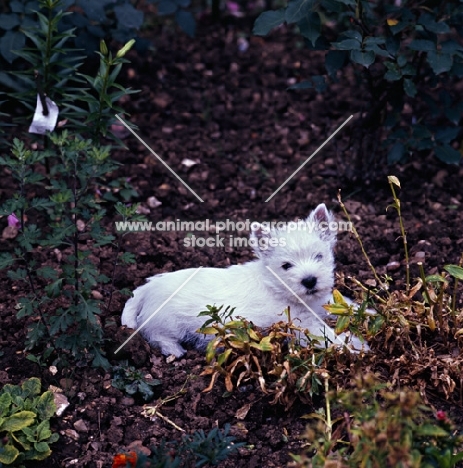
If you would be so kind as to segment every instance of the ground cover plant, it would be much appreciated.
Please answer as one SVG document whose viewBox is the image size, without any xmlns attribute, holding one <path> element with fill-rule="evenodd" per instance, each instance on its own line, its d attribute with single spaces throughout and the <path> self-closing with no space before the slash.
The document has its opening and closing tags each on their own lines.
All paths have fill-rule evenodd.
<svg viewBox="0 0 463 468">
<path fill-rule="evenodd" d="M 44 460 L 52 453 L 49 444 L 56 442 L 59 438 L 58 434 L 50 431 L 50 418 L 54 415 L 56 408 L 52 392 L 48 391 L 41 392 L 41 383 L 39 379 L 33 377 L 24 381 L 21 386 L 6 384 L 0 391 L 0 435 L 2 439 L 0 445 L 0 465 L 24 467 L 23 462 L 31 460 Z"/>
<path fill-rule="evenodd" d="M 341 133 L 268 203 L 263 203 L 351 113 L 355 115 L 353 130 L 363 125 L 360 113 L 368 100 L 345 69 L 338 74 L 339 83 L 327 81 L 329 92 L 322 97 L 310 88 L 305 95 L 288 94 L 287 87 L 304 76 L 325 74 L 324 55 L 308 55 L 292 32 L 282 27 L 266 39 L 251 38 L 249 19 L 212 26 L 200 22 L 197 43 L 161 28 L 156 29 L 157 53 L 139 55 L 131 49 L 119 75 L 123 87 L 144 90 L 110 103 L 121 107 L 161 156 L 205 199 L 200 204 L 139 142 L 118 132 L 119 139 L 130 149 L 113 148 L 109 157 L 116 167 L 93 182 L 87 177 L 89 210 L 80 214 L 71 199 L 60 212 L 58 203 L 43 209 L 4 209 L 0 252 L 26 257 L 15 265 L 27 271 L 26 262 L 35 261 L 29 269 L 41 289 L 61 279 L 66 296 L 29 296 L 30 301 L 44 301 L 44 317 L 55 320 L 61 317 L 50 304 L 74 307 L 74 276 L 63 276 L 62 268 L 73 269 L 72 244 L 56 251 L 38 241 L 23 255 L 19 242 L 33 224 L 47 236 L 59 222 L 73 233 L 78 220 L 84 220 L 85 231 L 77 231 L 80 260 L 96 280 L 81 288 L 83 298 L 102 305 L 94 319 L 99 333 L 91 334 L 110 366 L 106 369 L 89 365 L 96 355 L 86 341 L 76 342 L 85 349 L 79 359 L 66 347 L 55 353 L 49 339 L 25 351 L 28 330 L 44 330 L 39 312 L 17 319 L 18 302 L 30 294 L 30 284 L 5 271 L 0 274 L 0 362 L 0 386 L 21 384 L 33 375 L 41 378 L 43 392 L 50 384 L 59 387 L 71 403 L 62 415 L 49 418 L 51 432 L 60 436 L 60 444 L 51 444 L 51 455 L 33 466 L 111 466 L 114 460 L 134 464 L 134 456 L 154 460 L 162 446 L 179 451 L 183 435 L 200 443 L 222 433 L 228 422 L 236 447 L 218 466 L 287 466 L 293 454 L 302 463 L 346 462 L 348 455 L 378 457 L 411 447 L 443 466 L 459 463 L 461 424 L 461 284 L 457 285 L 461 264 L 461 166 L 448 167 L 420 152 L 407 164 L 382 169 L 374 176 L 365 169 L 360 183 L 350 180 L 349 166 L 355 155 L 349 132 Z M 191 350 L 182 360 L 167 360 L 136 335 L 118 354 L 113 353 L 130 335 L 118 325 L 126 297 L 117 291 L 136 287 L 152 274 L 200 265 L 221 266 L 248 261 L 252 255 L 249 249 L 184 248 L 182 232 L 129 233 L 99 246 L 97 236 L 115 236 L 114 220 L 133 219 L 138 211 L 151 220 L 200 219 L 278 220 L 294 218 L 324 201 L 341 217 L 344 211 L 335 199 L 340 187 L 345 206 L 363 242 L 360 248 L 354 235 L 341 234 L 337 251 L 338 291 L 334 296 L 340 331 L 348 327 L 365 335 L 373 351 L 357 357 L 341 352 L 300 355 L 274 363 L 264 355 L 286 350 L 284 342 L 298 324 L 283 320 L 272 339 L 272 351 L 266 351 L 266 335 L 244 323 L 244 333 L 217 322 L 218 339 L 238 344 L 219 367 L 213 357 L 207 368 L 204 354 Z M 44 157 L 24 172 L 33 179 L 25 191 L 25 201 L 69 194 L 53 183 L 49 171 L 61 174 L 59 166 L 75 161 L 77 142 L 90 150 L 79 152 L 82 164 L 94 165 L 93 156 L 104 153 L 113 139 L 98 140 L 115 121 L 103 117 L 100 125 L 81 125 L 82 140 L 75 133 L 79 120 L 64 122 L 69 138 L 64 139 L 60 129 L 50 138 L 26 136 L 3 125 L 2 156 L 5 161 L 27 153 L 27 158 Z M 14 168 L 1 164 L 1 204 L 21 200 Z M 131 396 L 125 389 L 132 381 L 139 385 L 148 375 L 162 383 L 153 387 L 155 397 L 146 407 L 141 395 Z M 377 304 L 379 314 L 358 320 L 341 297 L 358 294 L 358 303 Z M 81 86 L 98 99 L 104 86 L 95 92 L 96 67 L 90 67 L 74 95 L 83 96 Z M 355 375 L 369 371 L 388 387 L 372 384 L 371 390 L 355 390 Z M 104 64 L 124 46 L 97 45 Z M 8 98 L 6 114 L 16 116 L 24 129 L 29 123 Z M 37 90 L 30 62 L 29 102 L 34 106 Z M 124 369 L 122 391 L 112 385 L 117 367 Z M 387 174 L 395 174 L 402 184 L 393 197 Z M 137 259 L 137 263 L 115 268 L 118 255 Z M 432 425 L 427 434 L 418 433 L 417 421 Z M 65 344 L 74 327 L 58 331 Z M 77 100 L 70 102 L 91 115 L 93 111 Z M 122 190 L 138 204 L 127 206 Z M 60 100 L 56 84 L 46 90 Z M 72 166 L 61 179 L 73 181 Z M 40 278 L 43 268 L 57 279 Z M 411 405 L 421 401 L 432 413 Z M 76 314 L 85 328 L 93 323 Z M 426 90 L 438 100 L 438 87 Z M 403 415 L 405 399 L 412 413 Z M 404 233 L 407 240 L 407 260 L 404 255 Z M 314 426 L 314 413 L 322 425 Z M 105 284 L 98 275 L 112 279 Z M 394 424 L 399 417 L 408 424 Z M 405 127 L 410 115 L 402 115 Z M 370 260 L 362 258 L 362 247 Z M 240 358 L 240 346 L 247 352 Z"/>
</svg>

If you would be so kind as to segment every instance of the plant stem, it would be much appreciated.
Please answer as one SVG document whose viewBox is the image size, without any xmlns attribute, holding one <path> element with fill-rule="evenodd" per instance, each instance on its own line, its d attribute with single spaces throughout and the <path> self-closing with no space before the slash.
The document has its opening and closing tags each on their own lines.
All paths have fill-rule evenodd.
<svg viewBox="0 0 463 468">
<path fill-rule="evenodd" d="M 406 234 L 401 213 L 401 206 L 400 201 L 397 196 L 394 187 L 393 183 L 389 179 L 389 183 L 393 196 L 394 202 L 394 206 L 398 212 L 400 228 L 404 246 L 404 250 L 406 271 L 406 292 L 408 296 L 410 289 L 410 268 L 409 259 L 408 246 Z"/>
</svg>

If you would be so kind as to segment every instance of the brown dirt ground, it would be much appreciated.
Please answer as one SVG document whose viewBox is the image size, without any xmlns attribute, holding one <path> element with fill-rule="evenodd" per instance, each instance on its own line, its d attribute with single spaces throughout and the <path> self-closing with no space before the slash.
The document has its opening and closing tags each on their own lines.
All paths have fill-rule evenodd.
<svg viewBox="0 0 463 468">
<path fill-rule="evenodd" d="M 287 92 L 288 85 L 308 74 L 322 73 L 320 57 L 301 48 L 297 38 L 283 29 L 265 39 L 249 37 L 251 27 L 247 22 L 224 25 L 200 25 L 196 41 L 165 31 L 154 38 L 156 50 L 139 55 L 130 53 L 131 65 L 126 69 L 124 80 L 142 93 L 130 97 L 122 104 L 152 148 L 205 200 L 202 204 L 132 137 L 125 138 L 128 150 L 117 150 L 116 159 L 122 164 L 117 174 L 129 177 L 149 220 L 279 220 L 304 216 L 321 201 L 340 216 L 336 196 L 339 188 L 378 273 L 392 275 L 394 288 L 404 283 L 403 253 L 396 213 L 386 208 L 392 201 L 385 174 L 396 174 L 403 184 L 400 194 L 412 261 L 412 277 L 417 275 L 416 261 L 424 258 L 427 273 L 438 273 L 445 263 L 457 263 L 463 249 L 462 166 L 446 166 L 431 157 L 417 156 L 410 162 L 385 169 L 379 164 L 385 155 L 375 143 L 381 135 L 370 135 L 360 142 L 360 114 L 368 105 L 368 97 L 349 71 L 323 96 L 314 91 Z M 14 305 L 24 291 L 1 274 L 0 383 L 17 383 L 31 375 L 64 389 L 71 404 L 62 417 L 53 419 L 53 426 L 61 435 L 50 458 L 31 467 L 108 467 L 115 453 L 138 445 L 148 447 L 163 438 L 180 438 L 179 432 L 160 418 L 151 421 L 141 415 L 142 402 L 127 396 L 110 386 L 110 373 L 86 367 L 60 370 L 56 376 L 25 359 L 23 348 L 25 322 L 16 320 Z M 200 393 L 208 384 L 207 378 L 199 377 L 205 359 L 193 349 L 182 359 L 169 363 L 156 350 L 152 350 L 140 339 L 135 339 L 125 354 L 142 370 L 163 381 L 156 398 L 174 395 L 188 381 L 185 394 L 163 408 L 162 413 L 188 432 L 231 424 L 233 434 L 250 446 L 220 466 L 251 467 L 282 467 L 289 461 L 289 454 L 300 451 L 305 423 L 300 417 L 322 405 L 315 399 L 312 405 L 296 405 L 288 412 L 272 404 L 255 388 L 246 387 L 225 398 L 221 382 L 211 393 Z M 149 275 L 200 265 L 223 267 L 252 259 L 252 252 L 247 249 L 186 248 L 181 244 L 183 233 L 159 232 L 124 236 L 123 249 L 135 253 L 138 262 L 129 268 L 117 270 L 116 287 L 135 288 Z M 372 278 L 354 237 L 342 234 L 336 248 L 338 273 L 367 280 Z M 268 203 L 263 201 L 352 113 L 356 118 Z M 110 313 L 102 318 L 108 329 L 108 350 L 122 342 L 128 331 L 110 326 L 114 319 L 118 325 L 125 299 L 117 296 Z M 451 403 L 437 392 L 432 403 L 448 408 L 457 419 L 462 419 L 461 402 L 455 394 Z M 103 272 L 111 270 L 112 251 L 96 252 Z M 244 421 L 235 418 L 236 411 L 248 403 L 253 403 Z M 238 51 L 238 38 L 248 37 L 249 49 Z M 149 208 L 149 198 L 155 196 L 162 204 L 156 208 Z M 11 242 L 1 239 L 1 250 L 10 248 Z M 5 183 L 2 197 L 8 196 L 10 183 Z M 368 157 L 357 157 L 360 144 Z M 387 265 L 392 262 L 402 262 L 398 269 Z M 113 218 L 105 221 L 112 230 Z M 190 168 L 184 159 L 196 162 Z"/>
</svg>

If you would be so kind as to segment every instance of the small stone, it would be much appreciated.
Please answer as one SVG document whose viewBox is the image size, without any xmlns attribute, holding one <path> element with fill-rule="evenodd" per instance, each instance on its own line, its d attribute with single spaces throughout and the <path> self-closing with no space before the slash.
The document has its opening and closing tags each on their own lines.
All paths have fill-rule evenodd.
<svg viewBox="0 0 463 468">
<path fill-rule="evenodd" d="M 188 158 L 186 158 L 182 160 L 181 164 L 189 168 L 193 166 L 198 164 L 198 162 Z"/>
<path fill-rule="evenodd" d="M 86 226 L 85 222 L 79 219 L 78 221 L 77 219 L 76 226 L 78 231 L 81 232 L 85 231 Z"/>
<path fill-rule="evenodd" d="M 73 424 L 73 427 L 79 432 L 88 432 L 88 427 L 84 420 L 80 419 Z"/>
<path fill-rule="evenodd" d="M 136 209 L 137 214 L 147 215 L 151 213 L 150 209 L 142 205 L 138 205 L 137 210 Z"/>
<path fill-rule="evenodd" d="M 92 297 L 96 300 L 101 300 L 99 301 L 103 300 L 103 296 L 99 291 L 93 290 L 91 293 Z"/>
<path fill-rule="evenodd" d="M 125 406 L 132 406 L 136 403 L 135 402 L 134 398 L 130 397 L 123 397 L 121 400 L 121 404 Z"/>
<path fill-rule="evenodd" d="M 76 430 L 70 429 L 66 429 L 63 434 L 70 438 L 76 441 L 79 440 L 80 437 Z"/>
<path fill-rule="evenodd" d="M 386 267 L 387 269 L 387 271 L 394 271 L 400 268 L 400 262 L 396 261 L 391 261 L 393 262 L 389 262 Z"/>
<path fill-rule="evenodd" d="M 8 226 L 3 230 L 2 234 L 2 238 L 5 239 L 14 239 L 18 234 L 18 229 L 12 226 Z"/>
<path fill-rule="evenodd" d="M 152 196 L 147 199 L 147 205 L 151 208 L 153 209 L 158 207 L 162 205 L 162 202 L 157 199 L 156 197 Z"/>
<path fill-rule="evenodd" d="M 166 358 L 166 363 L 169 364 L 173 362 L 174 360 L 175 362 L 176 357 L 173 355 L 171 355 Z"/>
</svg>

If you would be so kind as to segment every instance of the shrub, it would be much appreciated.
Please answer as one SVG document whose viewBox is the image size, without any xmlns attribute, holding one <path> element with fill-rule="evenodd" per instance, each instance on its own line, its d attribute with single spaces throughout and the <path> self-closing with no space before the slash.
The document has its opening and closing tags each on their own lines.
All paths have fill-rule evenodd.
<svg viewBox="0 0 463 468">
<path fill-rule="evenodd" d="M 456 0 L 423 4 L 415 0 L 404 2 L 372 2 L 365 0 L 289 0 L 285 6 L 275 11 L 265 11 L 256 19 L 253 32 L 257 35 L 267 35 L 274 28 L 285 23 L 296 26 L 310 50 L 324 51 L 326 74 L 313 76 L 291 87 L 295 89 L 314 88 L 320 93 L 328 89 L 328 83 L 337 81 L 337 73 L 350 65 L 354 68 L 359 86 L 366 90 L 362 121 L 364 132 L 362 138 L 372 137 L 369 143 L 376 141 L 379 135 L 388 151 L 387 159 L 389 163 L 401 161 L 412 151 L 433 151 L 438 158 L 447 163 L 458 163 L 462 156 L 461 151 L 452 144 L 461 138 L 460 121 L 463 103 L 452 88 L 453 84 L 463 76 L 463 48 L 461 44 L 463 9 L 462 3 Z M 412 108 L 412 115 L 405 117 L 404 108 L 406 104 Z M 359 153 L 363 146 L 359 145 Z"/>
<path fill-rule="evenodd" d="M 339 418 L 332 437 L 317 415 L 318 422 L 308 426 L 305 436 L 310 448 L 302 454 L 297 456 L 293 455 L 294 462 L 290 465 L 295 468 L 336 466 L 343 468 L 366 466 L 374 468 L 394 468 L 400 466 L 414 468 L 429 468 L 433 467 L 446 468 L 454 467 L 459 461 L 463 460 L 463 435 L 457 432 L 455 426 L 443 411 L 438 411 L 435 416 L 431 416 L 432 410 L 422 404 L 419 394 L 408 389 L 394 392 L 378 382 L 372 374 L 356 378 L 354 388 L 331 395 L 331 399 L 336 400 L 337 411 L 345 416 Z"/>
<path fill-rule="evenodd" d="M 49 421 L 56 411 L 53 394 L 49 391 L 41 393 L 41 384 L 39 378 L 31 378 L 18 385 L 6 384 L 0 391 L 0 438 L 4 444 L 0 449 L 0 464 L 11 465 L 17 465 L 29 460 L 43 460 L 51 454 L 50 445 L 58 440 L 58 434 L 51 432 Z"/>
<path fill-rule="evenodd" d="M 233 309 L 228 308 L 221 312 L 222 307 L 207 306 L 207 310 L 199 315 L 211 317 L 198 332 L 213 336 L 206 349 L 206 361 L 208 365 L 201 375 L 211 375 L 211 381 L 205 392 L 212 390 L 218 378 L 223 378 L 228 393 L 246 383 L 257 384 L 263 393 L 272 396 L 271 404 L 281 403 L 288 409 L 298 399 L 303 402 L 309 402 L 313 394 L 321 393 L 323 378 L 327 368 L 335 367 L 338 363 L 340 369 L 345 366 L 341 364 L 344 359 L 356 359 L 348 353 L 337 352 L 332 349 L 315 349 L 324 338 L 310 335 L 308 330 L 303 329 L 291 321 L 289 309 L 286 311 L 289 321 L 281 321 L 264 330 L 258 328 L 244 318 L 230 320 Z M 359 323 L 365 319 L 364 315 L 358 314 L 357 318 L 349 317 L 358 333 Z M 300 344 L 302 339 L 306 345 Z"/>
<path fill-rule="evenodd" d="M 117 166 L 109 159 L 110 147 L 94 146 L 90 140 L 82 140 L 63 131 L 61 135 L 51 135 L 50 140 L 54 146 L 48 150 L 38 151 L 27 150 L 22 142 L 15 138 L 11 157 L 0 158 L 0 163 L 9 168 L 18 184 L 16 196 L 1 207 L 1 214 L 11 216 L 10 221 L 17 233 L 18 244 L 13 253 L 3 253 L 0 257 L 0 268 L 8 268 L 8 275 L 12 280 L 22 282 L 30 290 L 29 294 L 19 300 L 18 318 L 39 316 L 40 320 L 29 323 L 26 348 L 30 350 L 40 345 L 49 344 L 48 352 L 65 350 L 77 359 L 92 359 L 94 365 L 109 366 L 102 351 L 103 333 L 100 317 L 104 304 L 104 297 L 94 297 L 93 291 L 96 286 L 110 282 L 111 278 L 101 274 L 92 256 L 92 248 L 100 248 L 114 244 L 115 237 L 106 233 L 101 223 L 106 211 L 98 194 L 99 182 Z M 47 249 L 56 260 L 56 265 L 40 265 L 41 249 Z M 136 206 L 128 208 L 120 203 L 115 206 L 122 216 L 135 216 Z M 116 253 L 114 262 L 133 262 L 133 255 Z M 29 194 L 43 192 L 43 184 L 48 192 L 48 196 L 31 198 Z M 36 170 L 37 166 L 47 167 L 51 167 L 48 177 Z M 67 353 L 59 354 L 55 358 L 64 359 Z M 112 289 L 106 306 L 111 301 Z M 45 227 L 40 230 L 39 223 Z"/>
<path fill-rule="evenodd" d="M 39 321 L 30 321 L 26 346 L 29 351 L 47 345 L 43 355 L 46 359 L 55 351 L 54 358 L 63 363 L 70 358 L 92 360 L 94 365 L 109 366 L 102 347 L 104 338 L 100 314 L 110 307 L 113 293 L 113 278 L 102 275 L 92 254 L 92 248 L 115 247 L 113 276 L 117 263 L 133 262 L 133 255 L 120 253 L 115 237 L 107 233 L 101 222 L 107 211 L 104 207 L 105 200 L 116 202 L 116 212 L 124 218 L 135 215 L 137 206 L 127 207 L 119 201 L 127 201 L 136 193 L 124 179 L 108 181 L 108 175 L 119 166 L 110 157 L 111 147 L 100 145 L 100 137 L 107 135 L 115 113 L 121 111 L 117 104 L 120 97 L 133 92 L 116 83 L 125 60 L 124 56 L 133 45 L 131 40 L 113 56 L 103 40 L 100 45 L 100 66 L 95 76 L 76 74 L 76 57 L 66 55 L 69 51 L 65 46 L 72 36 L 72 30 L 63 29 L 63 19 L 70 14 L 57 9 L 63 5 L 60 0 L 40 0 L 40 5 L 48 14 L 38 13 L 39 25 L 25 32 L 34 46 L 18 52 L 31 68 L 15 74 L 16 79 L 23 82 L 30 91 L 14 95 L 32 111 L 36 103 L 35 78 L 40 79 L 39 95 L 44 93 L 59 102 L 67 129 L 42 136 L 37 151 L 30 150 L 18 138 L 13 141 L 11 155 L 0 157 L 0 164 L 8 168 L 17 184 L 17 192 L 0 207 L 0 215 L 7 216 L 12 238 L 17 238 L 17 248 L 0 256 L 0 269 L 9 268 L 8 276 L 13 280 L 23 282 L 29 293 L 20 299 L 18 317 L 39 317 Z M 106 299 L 93 289 L 105 283 L 110 283 Z M 47 264 L 40 267 L 42 251 L 49 252 Z M 78 82 L 86 84 L 78 88 L 72 87 Z"/>
<path fill-rule="evenodd" d="M 88 56 L 98 49 L 98 45 L 102 39 L 110 43 L 113 39 L 122 44 L 135 37 L 145 23 L 145 15 L 138 7 L 140 1 L 124 0 L 15 0 L 8 2 L 0 2 L 0 62 L 12 64 L 18 69 L 18 52 L 28 46 L 29 30 L 43 27 L 44 21 L 55 21 L 55 15 L 60 17 L 56 19 L 60 26 L 60 31 L 72 31 L 71 42 L 73 51 L 79 50 L 81 55 Z M 148 3 L 157 3 L 157 12 L 158 16 L 173 15 L 180 28 L 188 34 L 194 37 L 196 24 L 192 13 L 186 9 L 190 6 L 191 0 L 180 0 L 175 2 L 168 0 L 148 0 Z M 6 73 L 0 72 L 0 82 L 18 91 L 18 84 L 11 80 Z M 138 37 L 137 44 L 139 48 L 149 48 L 150 42 Z M 71 55 L 75 56 L 75 52 L 70 51 Z"/>
</svg>

